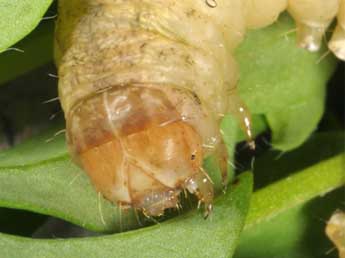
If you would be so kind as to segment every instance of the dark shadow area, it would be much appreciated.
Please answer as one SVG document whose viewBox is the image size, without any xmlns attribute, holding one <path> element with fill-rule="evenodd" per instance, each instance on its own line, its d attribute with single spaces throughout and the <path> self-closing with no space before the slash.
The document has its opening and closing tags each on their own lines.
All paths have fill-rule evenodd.
<svg viewBox="0 0 345 258">
<path fill-rule="evenodd" d="M 319 130 L 322 131 L 328 130 L 332 128 L 336 130 L 345 128 L 345 102 L 344 97 L 338 97 L 341 96 L 345 96 L 345 62 L 340 62 L 335 73 L 331 79 L 328 85 L 327 92 L 326 107 L 326 111 L 324 116 L 319 125 Z"/>
<path fill-rule="evenodd" d="M 103 235 L 102 234 L 96 233 L 75 225 L 60 219 L 52 217 L 49 217 L 44 223 L 39 226 L 31 236 L 34 238 L 44 239 L 59 238 L 84 237 L 93 236 Z"/>
<path fill-rule="evenodd" d="M 255 138 L 255 150 L 251 150 L 247 142 L 241 142 L 236 146 L 234 163 L 235 161 L 236 170 L 238 173 L 249 170 L 252 170 L 252 166 L 257 162 L 255 162 L 256 158 L 260 157 L 265 153 L 271 149 L 271 143 L 270 145 L 271 138 L 271 134 L 268 130 L 267 132 L 262 133 Z"/>
<path fill-rule="evenodd" d="M 0 208 L 0 232 L 10 234 L 24 236 L 31 236 L 36 230 L 39 226 L 47 220 L 47 216 L 29 212 L 27 211 L 12 209 Z"/>
<path fill-rule="evenodd" d="M 345 148 L 344 144 L 345 140 L 345 136 L 343 132 L 333 133 L 327 132 L 329 133 L 316 133 L 310 137 L 310 139 L 300 147 L 293 151 L 287 153 L 283 153 L 275 151 L 269 151 L 260 157 L 254 164 L 254 175 L 255 189 L 261 188 L 265 186 L 289 175 L 297 171 L 304 169 L 343 152 L 344 152 Z"/>
<path fill-rule="evenodd" d="M 33 73 L 26 74 L 13 81 L 7 83 L 0 87 L 0 149 L 8 148 L 21 142 L 25 139 L 29 138 L 35 135 L 49 127 L 54 123 L 62 123 L 63 117 L 58 99 L 56 99 L 57 95 L 57 79 L 49 76 L 50 73 L 55 73 L 55 66 L 52 64 L 36 69 Z M 39 77 L 40 83 L 36 82 Z"/>
<path fill-rule="evenodd" d="M 315 199 L 307 203 L 303 209 L 304 214 L 308 219 L 306 220 L 307 222 L 304 235 L 302 239 L 301 245 L 304 249 L 309 250 L 310 257 L 321 258 L 321 257 L 330 258 L 337 258 L 338 256 L 337 250 L 335 249 L 333 244 L 328 238 L 325 233 L 326 224 L 329 219 L 334 212 L 338 209 L 345 211 L 345 188 L 343 187 L 321 198 Z"/>
<path fill-rule="evenodd" d="M 0 208 L 0 232 L 8 234 L 28 237 L 39 238 L 62 238 L 77 237 L 96 236 L 101 234 L 92 232 L 70 223 L 60 219 L 40 214 L 27 211 L 14 209 Z"/>
</svg>

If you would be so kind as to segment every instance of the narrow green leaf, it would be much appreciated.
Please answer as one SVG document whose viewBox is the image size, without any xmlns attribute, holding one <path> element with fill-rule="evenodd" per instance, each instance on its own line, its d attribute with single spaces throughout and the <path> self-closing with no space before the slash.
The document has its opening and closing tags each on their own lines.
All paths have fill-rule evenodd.
<svg viewBox="0 0 345 258">
<path fill-rule="evenodd" d="M 246 229 L 263 221 L 275 216 L 280 213 L 309 200 L 317 196 L 325 194 L 330 191 L 345 184 L 344 163 L 345 154 L 343 153 L 334 157 L 318 163 L 284 179 L 283 179 L 255 192 L 252 199 L 251 206 L 246 222 Z"/>
<path fill-rule="evenodd" d="M 343 132 L 328 132 L 326 133 L 317 133 L 305 144 L 299 148 L 278 158 L 277 152 L 269 152 L 260 157 L 254 166 L 255 184 L 258 189 L 253 195 L 250 210 L 247 219 L 245 229 L 241 237 L 239 246 L 236 252 L 235 258 L 250 258 L 283 257 L 305 258 L 328 257 L 327 253 L 332 247 L 331 243 L 327 240 L 324 232 L 326 221 L 336 209 L 344 207 L 344 187 L 325 196 L 325 193 L 345 184 L 345 175 L 344 171 L 345 159 L 344 144 L 345 138 Z M 334 252 L 331 257 L 336 257 Z"/>
<path fill-rule="evenodd" d="M 5 50 L 9 47 L 14 44 L 28 34 L 34 29 L 41 20 L 42 17 L 52 2 L 52 0 L 2 0 L 0 3 L 0 34 L 1 32 L 0 41 L 0 53 Z"/>
<path fill-rule="evenodd" d="M 333 245 L 326 236 L 325 231 L 326 223 L 329 219 L 334 211 L 338 209 L 344 210 L 345 206 L 344 202 L 344 188 L 332 192 L 326 195 L 296 206 L 289 209 L 266 221 L 260 223 L 243 232 L 241 236 L 240 243 L 236 251 L 235 258 L 265 258 L 269 257 L 290 258 L 319 258 L 323 257 L 328 258 L 339 258 L 338 254 Z"/>
<path fill-rule="evenodd" d="M 151 227 L 125 233 L 93 238 L 61 240 L 35 240 L 2 234 L 0 234 L 0 248 L 2 251 L 2 257 L 9 257 L 13 258 L 20 257 L 43 257 L 47 258 L 64 257 L 78 258 L 79 257 L 124 257 L 163 258 L 186 257 L 184 258 L 215 257 L 219 258 L 232 256 L 239 234 L 244 223 L 244 218 L 249 205 L 249 201 L 252 187 L 252 178 L 250 173 L 245 173 L 240 176 L 235 187 L 224 195 L 219 197 L 215 203 L 215 210 L 212 216 L 205 221 L 198 212 L 193 211 L 179 217 Z"/>
</svg>

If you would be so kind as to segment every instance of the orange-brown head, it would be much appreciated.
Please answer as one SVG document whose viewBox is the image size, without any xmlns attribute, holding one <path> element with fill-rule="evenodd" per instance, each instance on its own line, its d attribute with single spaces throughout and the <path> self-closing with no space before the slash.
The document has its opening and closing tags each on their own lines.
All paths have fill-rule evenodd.
<svg viewBox="0 0 345 258">
<path fill-rule="evenodd" d="M 201 202 L 205 203 L 207 210 L 211 210 L 213 197 L 213 187 L 208 177 L 201 170 L 203 155 L 202 140 L 199 134 L 191 125 L 184 121 L 161 90 L 139 87 L 120 87 L 101 92 L 78 104 L 67 117 L 68 142 L 73 155 L 82 168 L 86 171 L 95 187 L 110 201 L 141 210 L 146 216 L 158 216 L 163 214 L 165 209 L 178 207 L 178 196 L 184 188 L 196 195 Z"/>
</svg>

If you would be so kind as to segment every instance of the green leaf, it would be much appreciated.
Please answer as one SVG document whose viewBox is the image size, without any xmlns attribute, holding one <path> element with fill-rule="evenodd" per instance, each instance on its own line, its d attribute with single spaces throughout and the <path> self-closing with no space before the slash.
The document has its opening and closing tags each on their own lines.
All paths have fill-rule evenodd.
<svg viewBox="0 0 345 258">
<path fill-rule="evenodd" d="M 5 83 L 17 77 L 49 62 L 51 62 L 52 58 L 53 50 L 53 38 L 54 24 L 53 20 L 46 20 L 39 25 L 35 30 L 17 44 L 14 47 L 24 52 L 12 51 L 7 51 L 0 54 L 0 85 Z M 1 18 L 0 23 L 1 25 Z"/>
<path fill-rule="evenodd" d="M 236 51 L 236 57 L 239 62 L 241 77 L 239 85 L 239 92 L 253 114 L 264 114 L 272 131 L 273 137 L 272 141 L 273 147 L 285 151 L 297 147 L 304 142 L 315 129 L 323 113 L 326 84 L 333 72 L 337 61 L 330 55 L 322 59 L 322 54 L 326 52 L 325 48 L 316 53 L 310 53 L 303 49 L 297 48 L 295 36 L 292 32 L 295 27 L 289 15 L 283 15 L 275 25 L 259 30 L 248 33 L 246 39 Z"/>
<path fill-rule="evenodd" d="M 24 167 L 19 164 L 12 167 L 11 165 L 14 160 L 9 159 L 5 160 L 5 167 L 0 166 L 0 206 L 29 210 L 45 214 L 49 214 L 72 222 L 94 231 L 119 231 L 139 226 L 134 216 L 130 211 L 124 214 L 121 222 L 120 212 L 117 207 L 97 195 L 85 173 L 73 164 L 69 157 L 65 155 L 59 157 L 48 150 L 54 150 L 48 147 L 46 152 L 38 147 L 32 152 L 32 156 L 23 156 L 23 161 L 28 162 Z M 60 144 L 65 142 L 61 139 L 55 142 L 52 147 L 61 145 Z M 42 156 L 49 159 L 40 160 L 38 154 L 43 152 Z M 34 158 L 37 163 L 31 164 Z M 18 161 L 21 162 L 20 155 L 18 155 Z"/>
<path fill-rule="evenodd" d="M 333 211 L 344 206 L 343 200 L 344 196 L 344 187 L 324 197 L 325 194 L 345 184 L 344 164 L 345 160 L 344 145 L 345 138 L 343 132 L 317 133 L 310 141 L 300 148 L 277 159 L 276 152 L 267 153 L 257 161 L 254 169 L 256 185 L 260 188 L 253 195 L 245 229 L 241 237 L 239 246 L 235 258 L 247 258 L 286 257 L 307 258 L 324 257 L 332 247 L 324 234 L 325 223 Z M 278 177 L 283 178 L 277 181 Z"/>
<path fill-rule="evenodd" d="M 198 212 L 193 211 L 179 217 L 151 227 L 125 233 L 93 238 L 86 238 L 63 240 L 35 240 L 2 234 L 0 234 L 0 248 L 4 257 L 44 257 L 48 258 L 59 257 L 71 257 L 75 258 L 82 257 L 138 257 L 149 258 L 153 257 L 157 258 L 174 257 L 196 258 L 203 257 L 215 257 L 219 258 L 232 256 L 240 232 L 243 225 L 245 215 L 248 208 L 252 185 L 252 178 L 250 173 L 245 173 L 240 176 L 236 185 L 233 189 L 217 199 L 215 203 L 215 211 L 209 219 L 204 220 Z"/>
<path fill-rule="evenodd" d="M 2 0 L 0 3 L 0 30 L 1 34 L 0 41 L 0 53 L 8 48 L 28 34 L 36 27 L 41 20 L 42 17 L 52 2 L 52 0 Z"/>
</svg>

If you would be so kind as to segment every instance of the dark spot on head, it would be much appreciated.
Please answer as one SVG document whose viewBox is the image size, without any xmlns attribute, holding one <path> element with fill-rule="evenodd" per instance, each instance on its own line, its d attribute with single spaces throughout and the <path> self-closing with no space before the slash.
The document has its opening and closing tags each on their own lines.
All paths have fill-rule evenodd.
<svg viewBox="0 0 345 258">
<path fill-rule="evenodd" d="M 196 93 L 191 91 L 192 95 L 193 95 L 194 99 L 198 105 L 201 105 L 201 101 Z"/>
<path fill-rule="evenodd" d="M 191 160 L 195 160 L 196 156 L 197 155 L 193 154 L 191 156 Z"/>
<path fill-rule="evenodd" d="M 140 45 L 140 49 L 143 49 L 147 44 L 148 43 L 143 43 Z"/>
<path fill-rule="evenodd" d="M 191 56 L 187 54 L 187 55 L 184 56 L 185 62 L 189 65 L 193 65 L 194 63 L 194 62 Z"/>
</svg>

